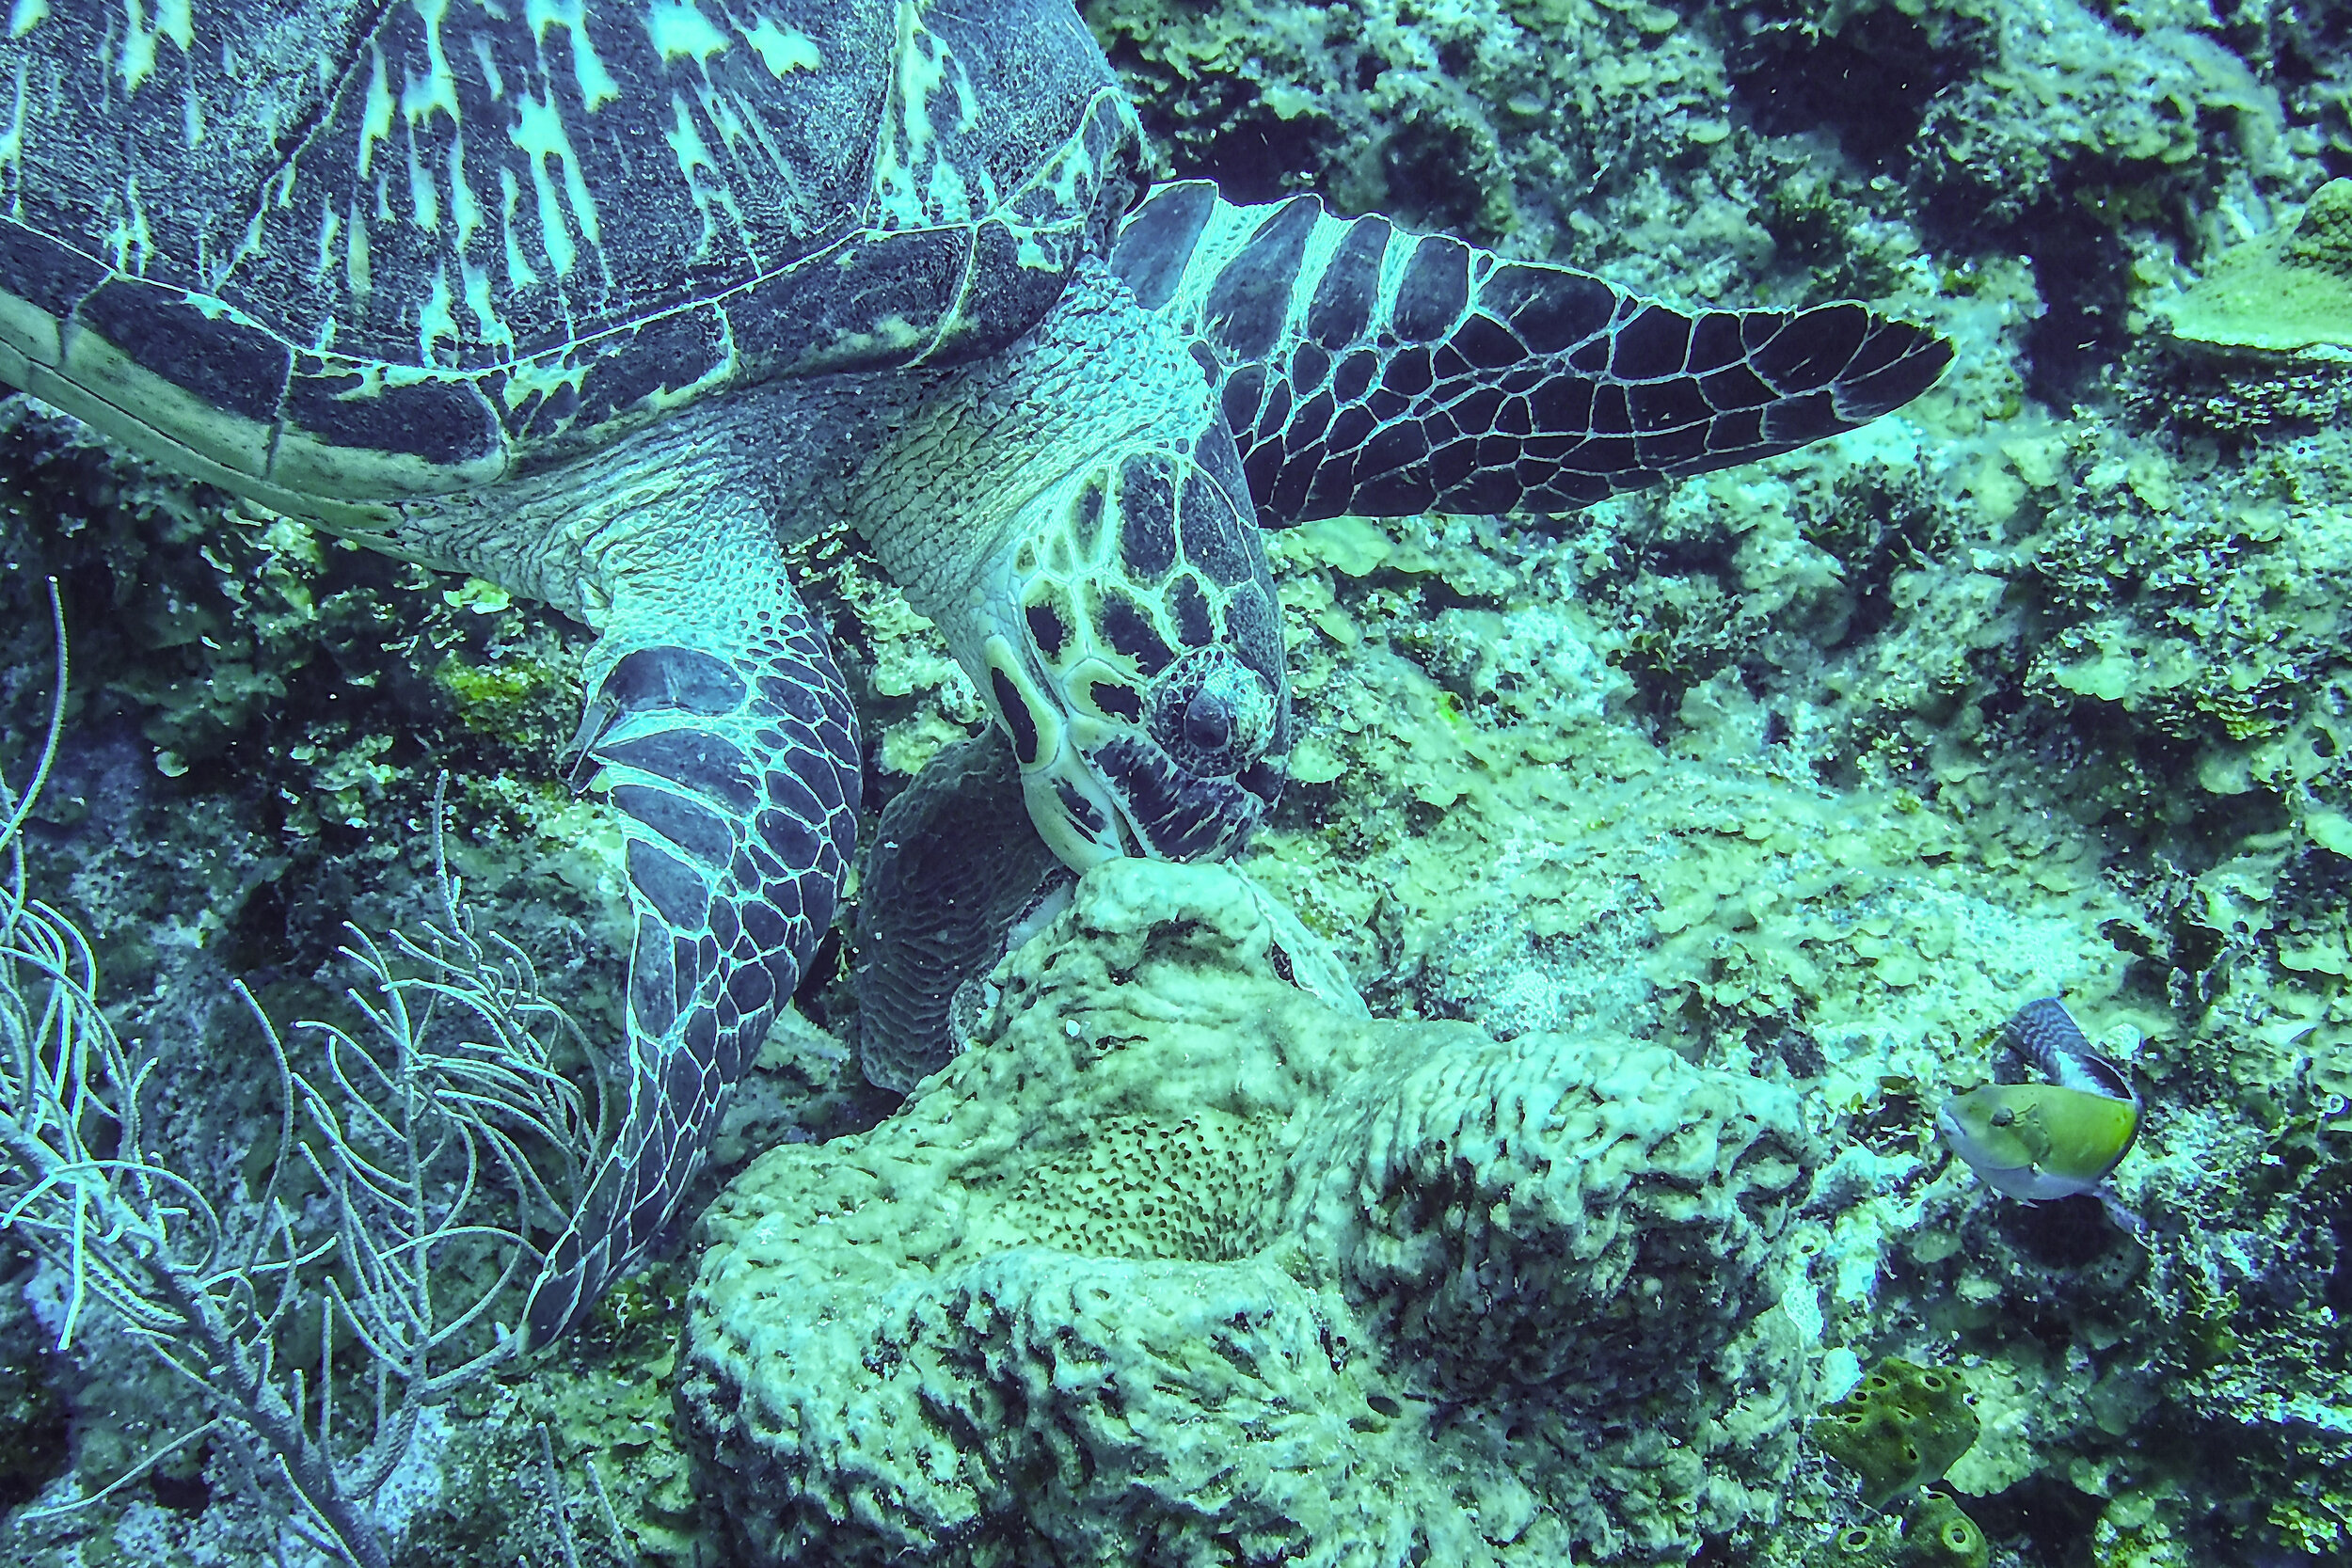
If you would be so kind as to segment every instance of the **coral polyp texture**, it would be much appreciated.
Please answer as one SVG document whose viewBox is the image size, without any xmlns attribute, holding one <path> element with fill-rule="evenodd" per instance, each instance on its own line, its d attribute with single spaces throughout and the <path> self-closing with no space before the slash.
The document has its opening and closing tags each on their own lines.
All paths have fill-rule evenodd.
<svg viewBox="0 0 2352 1568">
<path fill-rule="evenodd" d="M 1782 1311 L 1787 1218 L 1816 1161 L 1794 1092 L 1618 1037 L 1532 1034 L 1502 1043 L 1470 1023 L 1373 1021 L 1317 942 L 1236 871 L 1127 860 L 1089 871 L 1055 924 L 1001 965 L 972 1046 L 871 1133 L 761 1156 L 705 1217 L 711 1246 L 691 1296 L 680 1409 L 735 1537 L 754 1563 L 1559 1562 L 1570 1555 L 1666 1560 L 1771 1513 L 1808 1401 L 1800 1338 Z"/>
<path fill-rule="evenodd" d="M 2352 348 L 2352 180 L 2338 179 L 2314 191 L 2299 220 L 2233 247 L 2214 260 L 2197 284 L 2163 308 L 2173 335 L 2192 341 L 2223 347 L 2284 352 L 2322 346 Z"/>
</svg>

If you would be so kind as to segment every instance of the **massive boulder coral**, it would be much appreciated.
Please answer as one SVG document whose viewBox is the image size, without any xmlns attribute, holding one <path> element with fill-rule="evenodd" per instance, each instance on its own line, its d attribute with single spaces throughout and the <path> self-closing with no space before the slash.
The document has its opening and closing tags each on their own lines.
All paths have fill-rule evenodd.
<svg viewBox="0 0 2352 1568">
<path fill-rule="evenodd" d="M 1767 1519 L 1809 1400 L 1799 1332 L 1780 1309 L 1783 1221 L 1816 1160 L 1793 1092 L 1628 1040 L 1533 1034 L 1501 1043 L 1469 1023 L 1372 1021 L 1324 948 L 1233 870 L 1119 860 L 1089 873 L 1052 927 L 1001 966 L 973 1049 L 919 1085 L 901 1113 L 866 1135 L 771 1151 L 731 1186 L 704 1222 L 713 1242 L 692 1294 L 679 1407 L 746 1560 L 767 1563 L 1552 1563 L 1577 1557 L 1685 1560 L 1701 1541 Z"/>
</svg>

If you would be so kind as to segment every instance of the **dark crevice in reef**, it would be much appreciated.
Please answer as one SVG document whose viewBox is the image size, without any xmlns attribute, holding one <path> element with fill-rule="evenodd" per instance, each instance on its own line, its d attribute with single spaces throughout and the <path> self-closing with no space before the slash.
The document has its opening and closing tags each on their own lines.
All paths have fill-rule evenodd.
<svg viewBox="0 0 2352 1568">
<path fill-rule="evenodd" d="M 1974 24 L 1954 25 L 1952 37 L 1939 41 L 1924 24 L 1890 8 L 1877 8 L 1851 20 L 1835 34 L 1820 34 L 1803 16 L 1778 15 L 1769 7 L 1751 9 L 1740 18 L 1724 53 L 1734 105 L 1768 135 L 1799 135 L 1829 129 L 1848 158 L 1866 167 L 1882 168 L 1906 161 L 1932 98 L 1947 85 L 1963 78 L 1978 63 L 1968 42 L 1982 30 Z"/>
<path fill-rule="evenodd" d="M 1285 119 L 1262 106 L 1254 112 L 1234 117 L 1211 141 L 1200 147 L 1194 159 L 1182 162 L 1175 171 L 1178 178 L 1205 178 L 1215 181 L 1228 199 L 1244 204 L 1271 202 L 1295 193 L 1301 172 L 1319 166 L 1326 155 L 1312 129 L 1318 122 L 1304 119 Z"/>
<path fill-rule="evenodd" d="M 2045 1477 L 2036 1477 L 1986 1498 L 1971 1498 L 1969 1512 L 1988 1537 L 2017 1546 L 2020 1559 L 2034 1568 L 2090 1568 L 2090 1542 L 2106 1500 Z"/>
<path fill-rule="evenodd" d="M 2026 386 L 2031 396 L 2054 408 L 2065 408 L 2103 394 L 2109 371 L 2121 362 L 2130 344 L 2128 315 L 2128 257 L 2117 234 L 2074 203 L 2026 218 L 2015 237 L 2032 261 L 2037 289 L 2046 307 L 2026 335 Z"/>
</svg>

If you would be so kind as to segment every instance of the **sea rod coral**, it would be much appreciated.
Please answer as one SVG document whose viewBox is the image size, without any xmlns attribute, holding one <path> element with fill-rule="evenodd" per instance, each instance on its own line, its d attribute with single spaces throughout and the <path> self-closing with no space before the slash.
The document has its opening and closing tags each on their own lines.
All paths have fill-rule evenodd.
<svg viewBox="0 0 2352 1568">
<path fill-rule="evenodd" d="M 71 1349 L 89 1316 L 110 1316 L 200 1394 L 182 1431 L 152 1448 L 104 1491 L 137 1481 L 183 1448 L 217 1442 L 285 1536 L 359 1568 L 383 1568 L 391 1559 L 375 1500 L 409 1449 L 425 1410 L 520 1354 L 519 1337 L 490 1316 L 543 1259 L 532 1233 L 570 1211 L 599 1156 L 602 1116 L 557 1069 L 581 1043 L 565 1014 L 544 1000 L 519 950 L 478 940 L 443 869 L 443 921 L 421 943 L 395 938 L 390 952 L 354 927 L 346 950 L 361 979 L 347 995 L 365 1022 L 359 1033 L 314 1022 L 307 1072 L 248 991 L 242 993 L 277 1070 L 279 1117 L 253 1195 L 215 1191 L 158 1152 L 156 1058 L 119 1037 L 101 1007 L 98 966 L 81 931 L 28 888 L 21 834 L 55 753 L 65 703 L 66 635 L 51 585 L 59 680 L 46 743 L 21 796 L 0 780 L 0 1234 L 45 1261 L 63 1282 L 59 1349 Z M 314 1361 L 297 1363 L 288 1346 L 307 1343 Z M 360 1370 L 337 1366 L 339 1345 Z"/>
</svg>

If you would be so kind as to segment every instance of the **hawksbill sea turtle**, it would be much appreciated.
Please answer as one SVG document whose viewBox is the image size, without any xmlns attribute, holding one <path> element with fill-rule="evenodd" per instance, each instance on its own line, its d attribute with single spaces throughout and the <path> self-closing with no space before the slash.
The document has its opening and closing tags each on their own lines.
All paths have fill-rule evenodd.
<svg viewBox="0 0 2352 1568">
<path fill-rule="evenodd" d="M 1328 212 L 1314 196 L 1237 207 L 1201 181 L 1139 190 L 1139 121 L 1069 0 L 15 0 L 0 53 L 0 378 L 183 472 L 400 557 L 487 578 L 596 629 L 569 775 L 617 811 L 635 923 L 626 1005 L 626 1117 L 584 1205 L 547 1258 L 525 1315 L 532 1345 L 562 1335 L 665 1227 L 696 1172 L 724 1101 L 834 917 L 860 806 L 859 730 L 847 687 L 785 572 L 785 543 L 845 519 L 947 642 L 1009 740 L 1028 816 L 1051 852 L 1075 868 L 1122 853 L 1197 859 L 1229 854 L 1276 802 L 1293 734 L 1277 603 L 1256 529 L 1345 514 L 1573 509 L 1621 491 L 1777 453 L 1873 419 L 1926 389 L 1951 356 L 1945 341 L 1857 305 L 1685 314 L 1581 274 Z"/>
</svg>

